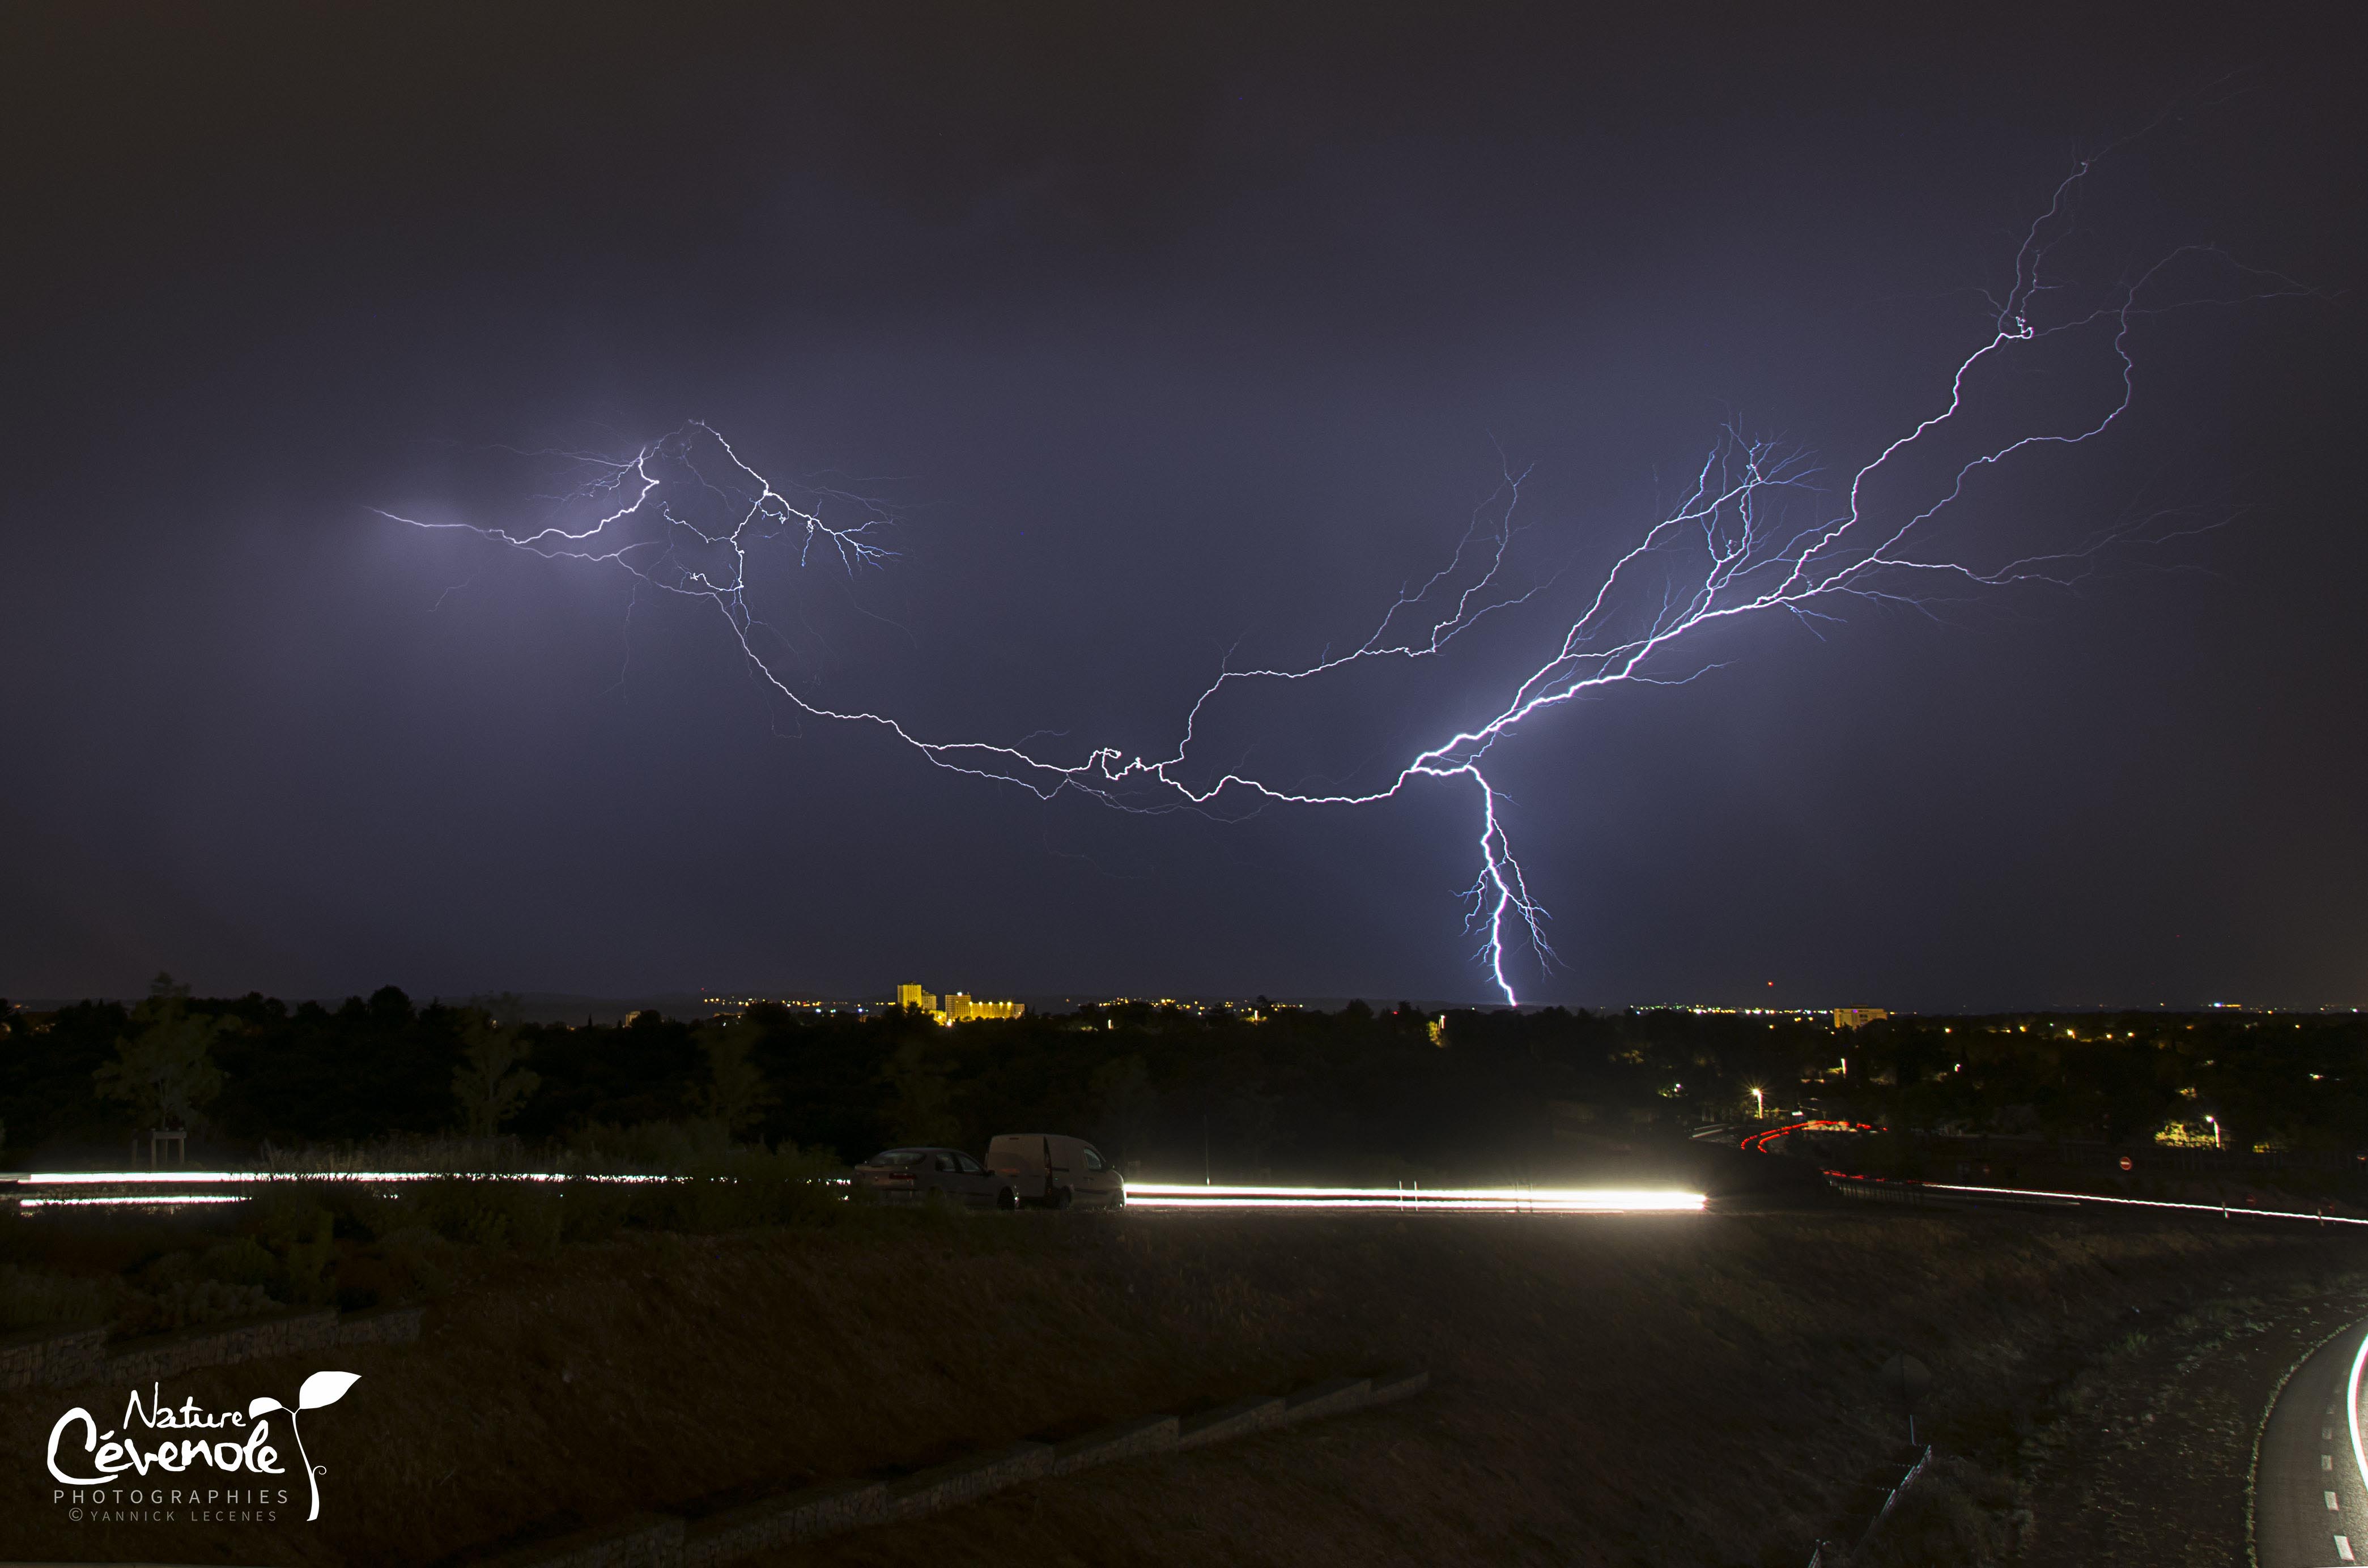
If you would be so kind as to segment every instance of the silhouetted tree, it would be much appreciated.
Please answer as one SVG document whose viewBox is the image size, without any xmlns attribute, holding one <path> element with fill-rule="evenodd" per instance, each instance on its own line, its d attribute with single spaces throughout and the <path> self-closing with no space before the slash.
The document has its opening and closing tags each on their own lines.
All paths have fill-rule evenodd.
<svg viewBox="0 0 2368 1568">
<path fill-rule="evenodd" d="M 1160 1102 L 1143 1057 L 1130 1053 L 1101 1064 L 1091 1075 L 1087 1091 L 1097 1108 L 1097 1131 L 1107 1152 L 1133 1168 L 1140 1165 L 1158 1118 Z"/>
<path fill-rule="evenodd" d="M 709 1025 L 694 1036 L 707 1060 L 708 1078 L 700 1094 L 699 1105 L 702 1113 L 735 1135 L 758 1122 L 778 1099 L 760 1067 L 751 1058 L 752 1032 L 745 1026 Z"/>
<path fill-rule="evenodd" d="M 540 1076 L 522 1065 L 529 1051 L 515 1028 L 498 1028 L 482 1015 L 474 1015 L 462 1029 L 463 1056 L 452 1077 L 452 1090 L 461 1108 L 464 1130 L 474 1136 L 491 1136 L 516 1113 L 540 1085 Z"/>
<path fill-rule="evenodd" d="M 133 1010 L 130 1021 L 140 1028 L 138 1034 L 116 1040 L 117 1060 L 97 1069 L 92 1076 L 100 1096 L 130 1107 L 139 1126 L 147 1128 L 188 1127 L 200 1122 L 200 1108 L 220 1095 L 223 1078 L 211 1053 L 213 1043 L 230 1027 L 227 1019 L 192 1015 L 188 1006 L 189 989 L 161 971 L 150 984 L 150 996 Z"/>
<path fill-rule="evenodd" d="M 901 1044 L 889 1060 L 885 1075 L 894 1097 L 889 1108 L 892 1135 L 907 1143 L 946 1144 L 960 1137 L 961 1124 L 951 1109 L 951 1091 L 946 1076 L 929 1061 L 929 1042 L 916 1038 Z"/>
</svg>

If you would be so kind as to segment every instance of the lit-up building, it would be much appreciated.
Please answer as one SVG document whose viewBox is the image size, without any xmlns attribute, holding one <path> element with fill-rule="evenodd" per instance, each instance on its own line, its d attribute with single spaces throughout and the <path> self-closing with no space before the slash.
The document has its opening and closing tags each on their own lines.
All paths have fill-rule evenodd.
<svg viewBox="0 0 2368 1568">
<path fill-rule="evenodd" d="M 1888 1018 L 1890 1015 L 1887 1009 L 1873 1007 L 1836 1008 L 1832 1016 L 1834 1027 L 1838 1029 L 1854 1029 L 1873 1022 Z"/>
<path fill-rule="evenodd" d="M 966 994 L 955 993 L 945 996 L 942 1013 L 947 1021 L 1018 1018 L 1025 1012 L 1024 1006 L 1015 1001 L 975 1001 Z"/>
<path fill-rule="evenodd" d="M 963 993 L 948 993 L 942 999 L 923 990 L 919 984 L 900 984 L 896 991 L 898 1007 L 915 1007 L 928 1013 L 940 1025 L 976 1020 L 1019 1018 L 1025 1012 L 1024 1005 L 1014 1001 L 980 1001 Z"/>
</svg>

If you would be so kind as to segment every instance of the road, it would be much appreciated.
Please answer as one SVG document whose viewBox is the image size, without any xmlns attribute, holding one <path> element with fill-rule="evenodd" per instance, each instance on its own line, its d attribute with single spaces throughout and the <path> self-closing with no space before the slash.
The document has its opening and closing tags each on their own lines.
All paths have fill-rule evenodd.
<svg viewBox="0 0 2368 1568">
<path fill-rule="evenodd" d="M 2332 1568 L 2368 1555 L 2368 1481 L 2364 1481 L 2358 1442 L 2359 1420 L 2352 1407 L 2362 1362 L 2368 1358 L 2368 1321 L 2351 1327 L 2320 1347 L 2294 1373 L 2278 1397 L 2261 1437 L 2256 1474 L 2256 1540 L 2260 1568 Z"/>
</svg>

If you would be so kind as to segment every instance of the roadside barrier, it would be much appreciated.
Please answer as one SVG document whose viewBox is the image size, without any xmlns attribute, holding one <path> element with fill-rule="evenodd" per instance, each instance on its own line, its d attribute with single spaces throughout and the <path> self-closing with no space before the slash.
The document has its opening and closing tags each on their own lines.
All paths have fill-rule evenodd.
<svg viewBox="0 0 2368 1568">
<path fill-rule="evenodd" d="M 1854 1536 L 1856 1549 L 1862 1549 L 1907 1488 L 1918 1479 L 1929 1464 L 1932 1456 L 1932 1447 L 1928 1444 L 1919 1449 L 1896 1483 L 1884 1488 L 1879 1483 L 1875 1489 L 1883 1492 L 1882 1500 L 1867 1514 L 1853 1515 L 1853 1519 L 1863 1517 L 1866 1524 L 1853 1530 L 1845 1523 L 1845 1536 Z M 1821 1539 L 1815 1542 L 1806 1568 L 1825 1568 L 1827 1553 L 1839 1546 L 1839 1542 Z"/>
<path fill-rule="evenodd" d="M 1429 1373 L 1415 1370 L 1372 1379 L 1333 1379 L 1282 1396 L 1255 1396 L 1190 1416 L 1162 1415 L 1120 1423 L 1061 1443 L 1021 1442 L 916 1472 L 897 1480 L 844 1482 L 804 1488 L 695 1519 L 645 1512 L 551 1540 L 530 1543 L 475 1561 L 481 1568 L 704 1568 L 786 1545 L 834 1536 L 870 1526 L 934 1514 L 1026 1482 L 1076 1472 L 1092 1465 L 1184 1449 L 1397 1402 L 1428 1389 Z"/>
<path fill-rule="evenodd" d="M 1926 1468 L 1931 1457 L 1931 1447 L 1926 1444 L 1897 1483 L 1887 1494 L 1861 1539 L 1861 1546 L 1888 1516 L 1900 1496 Z"/>
<path fill-rule="evenodd" d="M 2319 1225 L 2368 1226 L 2368 1219 L 2308 1211 L 2275 1210 L 2245 1205 L 2192 1203 L 2100 1194 L 1991 1187 L 1854 1175 L 1830 1170 L 1823 1173 L 1828 1188 L 1846 1198 L 1923 1207 L 2092 1208 L 2188 1214 L 2192 1216 L 2296 1221 Z"/>
</svg>

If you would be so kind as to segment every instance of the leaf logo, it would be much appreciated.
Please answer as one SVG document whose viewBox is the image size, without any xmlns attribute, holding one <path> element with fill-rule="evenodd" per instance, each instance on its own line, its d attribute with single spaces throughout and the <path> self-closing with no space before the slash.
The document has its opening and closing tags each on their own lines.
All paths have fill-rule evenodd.
<svg viewBox="0 0 2368 1568">
<path fill-rule="evenodd" d="M 247 1415 L 251 1420 L 274 1411 L 286 1411 L 299 1447 L 300 1458 L 306 1467 L 311 1494 L 311 1510 L 307 1517 L 308 1522 L 317 1520 L 321 1503 L 316 1476 L 325 1472 L 325 1466 L 313 1466 L 304 1448 L 298 1421 L 298 1411 L 317 1409 L 336 1403 L 359 1380 L 359 1374 L 336 1370 L 321 1370 L 310 1375 L 300 1387 L 297 1407 L 291 1410 L 271 1396 L 258 1396 L 250 1403 Z"/>
</svg>

